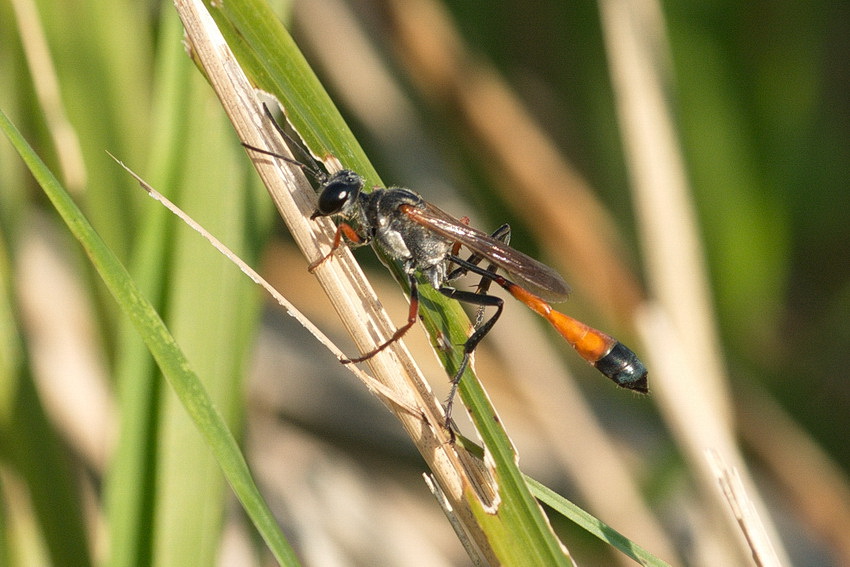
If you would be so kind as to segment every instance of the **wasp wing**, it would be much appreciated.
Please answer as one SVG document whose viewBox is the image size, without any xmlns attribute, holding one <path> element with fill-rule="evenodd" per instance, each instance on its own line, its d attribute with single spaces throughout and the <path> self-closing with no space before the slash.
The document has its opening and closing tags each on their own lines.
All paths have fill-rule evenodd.
<svg viewBox="0 0 850 567">
<path fill-rule="evenodd" d="M 570 292 L 569 286 L 558 272 L 546 265 L 494 238 L 482 231 L 471 227 L 426 201 L 420 206 L 404 206 L 403 211 L 412 220 L 451 241 L 459 243 L 473 252 L 501 268 L 526 289 L 548 301 L 557 302 L 565 300 Z"/>
</svg>

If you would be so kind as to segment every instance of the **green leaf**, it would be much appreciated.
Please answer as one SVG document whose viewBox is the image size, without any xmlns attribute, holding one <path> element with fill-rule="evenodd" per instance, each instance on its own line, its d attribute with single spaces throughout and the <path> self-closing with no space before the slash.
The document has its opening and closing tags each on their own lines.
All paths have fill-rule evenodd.
<svg viewBox="0 0 850 567">
<path fill-rule="evenodd" d="M 641 564 L 646 566 L 669 567 L 667 563 L 656 557 L 612 528 L 532 478 L 526 476 L 526 481 L 529 485 L 536 498 L 599 539 L 611 545 Z"/>
<path fill-rule="evenodd" d="M 17 150 L 74 236 L 81 244 L 112 295 L 144 340 L 173 389 L 214 455 L 232 488 L 279 562 L 288 565 L 297 564 L 295 555 L 281 533 L 273 516 L 257 490 L 241 452 L 225 421 L 212 402 L 202 383 L 191 369 L 188 361 L 155 310 L 139 290 L 125 269 L 92 227 L 68 194 L 4 114 L 0 110 L 0 126 Z"/>
</svg>

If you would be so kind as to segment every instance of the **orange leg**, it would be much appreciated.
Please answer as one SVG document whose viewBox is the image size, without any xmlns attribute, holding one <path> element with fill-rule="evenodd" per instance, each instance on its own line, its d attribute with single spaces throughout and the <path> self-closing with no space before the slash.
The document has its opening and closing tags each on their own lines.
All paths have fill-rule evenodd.
<svg viewBox="0 0 850 567">
<path fill-rule="evenodd" d="M 321 264 L 334 254 L 334 253 L 341 245 L 343 235 L 350 242 L 360 245 L 367 241 L 357 233 L 351 226 L 346 223 L 340 223 L 337 227 L 332 244 L 331 249 L 326 255 L 308 265 L 308 272 L 312 273 Z"/>
</svg>

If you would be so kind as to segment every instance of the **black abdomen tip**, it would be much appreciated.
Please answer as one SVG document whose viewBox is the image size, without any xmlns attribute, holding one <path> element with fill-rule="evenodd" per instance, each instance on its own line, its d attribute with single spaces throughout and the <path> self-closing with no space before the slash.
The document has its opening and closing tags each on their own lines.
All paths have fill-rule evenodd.
<svg viewBox="0 0 850 567">
<path fill-rule="evenodd" d="M 594 364 L 597 369 L 619 386 L 628 389 L 642 393 L 648 393 L 647 370 L 635 353 L 618 341 L 611 350 Z"/>
</svg>

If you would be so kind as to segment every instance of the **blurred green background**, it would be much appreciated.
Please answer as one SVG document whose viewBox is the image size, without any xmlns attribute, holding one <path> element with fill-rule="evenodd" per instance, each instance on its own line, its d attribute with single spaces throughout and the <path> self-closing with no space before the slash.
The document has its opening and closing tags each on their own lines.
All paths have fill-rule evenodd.
<svg viewBox="0 0 850 567">
<path fill-rule="evenodd" d="M 842 374 L 850 361 L 850 191 L 846 185 L 850 160 L 850 4 L 838 2 L 684 3 L 663 5 L 674 75 L 669 90 L 697 213 L 725 361 L 742 423 L 761 420 L 752 399 L 774 399 L 811 446 L 820 447 L 839 473 L 822 489 L 837 510 L 819 519 L 795 513 L 796 497 L 758 448 L 749 455 L 770 502 L 776 504 L 780 532 L 795 565 L 843 564 L 850 545 L 834 539 L 848 504 L 850 384 Z M 179 24 L 170 2 L 2 0 L 0 4 L 0 105 L 67 186 L 102 236 L 149 294 L 237 431 L 258 407 L 246 377 L 264 367 L 257 354 L 258 326 L 283 328 L 246 279 L 158 208 L 104 153 L 108 149 L 253 263 L 279 264 L 275 249 L 287 238 L 209 87 L 184 54 Z M 117 547 L 113 526 L 133 508 L 132 554 L 112 563 L 206 565 L 230 556 L 225 527 L 233 513 L 221 477 L 175 402 L 158 385 L 156 372 L 77 247 L 8 144 L 0 142 L 0 278 L 3 288 L 0 328 L 0 480 L 4 503 L 0 539 L 0 563 L 86 565 Z M 429 102 L 398 56 L 385 3 L 353 0 L 347 3 L 317 2 L 295 12 L 293 31 L 305 50 L 385 180 L 410 185 L 438 204 L 453 200 L 457 189 L 488 227 L 510 218 L 523 249 L 534 252 L 534 227 L 525 226 L 490 189 L 485 169 L 452 110 Z M 640 274 L 641 258 L 597 4 L 538 1 L 444 4 L 471 52 L 493 66 L 586 180 L 620 229 L 626 263 Z M 677 530 L 669 494 L 686 474 L 664 424 L 647 407 L 594 384 L 585 387 L 606 426 L 627 426 L 656 462 L 642 463 L 643 486 L 687 564 L 704 564 Z M 275 408 L 276 419 L 316 436 L 350 457 L 402 463 L 415 484 L 417 464 L 408 447 L 387 451 L 304 412 L 337 389 L 323 383 L 295 393 L 297 410 Z M 360 30 L 412 117 L 373 119 L 356 104 L 361 70 L 348 62 L 359 55 L 356 45 L 337 45 L 339 23 Z M 139 424 L 139 485 L 115 487 L 109 463 L 119 437 L 118 420 Z M 578 297 L 576 310 L 596 321 L 618 321 Z M 464 564 L 458 545 L 446 534 L 446 562 Z M 601 564 L 599 549 L 577 539 L 588 564 Z M 305 262 L 293 261 L 283 278 L 300 282 Z M 308 47 L 324 43 L 337 49 L 336 61 Z M 299 358 L 296 373 L 326 376 L 338 369 L 303 370 Z M 381 560 L 351 553 L 352 565 Z M 391 421 L 371 428 L 393 436 Z M 801 479 L 817 494 L 818 476 Z M 333 416 L 341 421 L 358 419 L 339 409 Z M 276 7 L 289 22 L 289 6 Z M 260 563 L 261 551 L 245 554 Z M 567 492 L 571 483 L 553 478 Z"/>
</svg>

